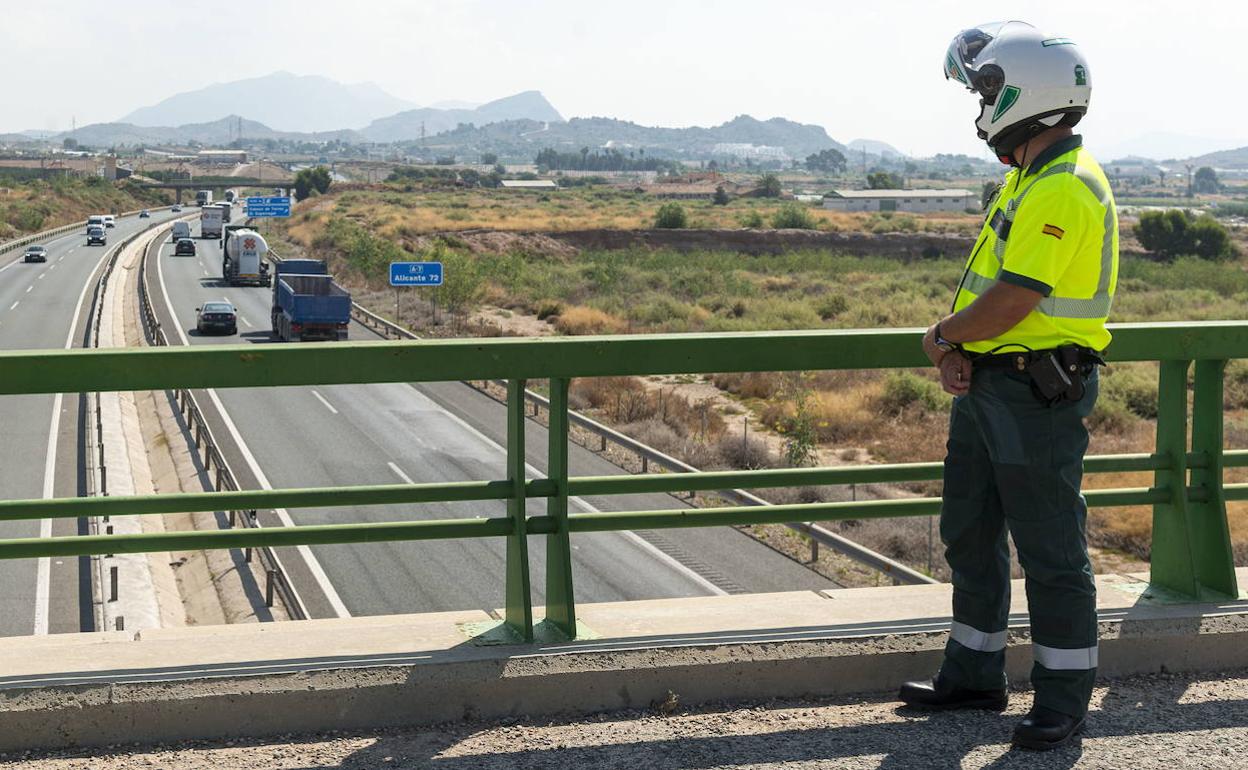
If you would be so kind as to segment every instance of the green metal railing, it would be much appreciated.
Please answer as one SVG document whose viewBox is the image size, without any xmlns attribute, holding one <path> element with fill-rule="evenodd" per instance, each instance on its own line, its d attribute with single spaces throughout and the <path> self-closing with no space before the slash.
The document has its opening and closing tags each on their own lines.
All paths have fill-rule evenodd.
<svg viewBox="0 0 1248 770">
<path fill-rule="evenodd" d="M 940 510 L 938 498 L 569 514 L 569 496 L 935 480 L 941 477 L 940 463 L 599 477 L 568 477 L 568 388 L 572 377 L 769 371 L 922 367 L 918 329 L 516 339 L 475 339 L 332 344 L 0 352 L 0 394 L 507 379 L 507 478 L 464 482 L 216 492 L 146 496 L 0 501 L 0 520 L 278 508 L 296 508 L 496 500 L 507 500 L 506 516 L 275 528 L 0 540 L 0 559 L 181 550 L 484 537 L 506 538 L 505 622 L 521 639 L 533 639 L 528 537 L 546 537 L 546 625 L 571 639 L 577 634 L 570 537 L 585 532 L 933 515 Z M 1248 358 L 1248 322 L 1116 325 L 1110 362 L 1160 361 L 1157 440 L 1154 453 L 1088 457 L 1087 472 L 1152 472 L 1151 487 L 1088 490 L 1089 506 L 1153 506 L 1152 583 L 1197 600 L 1236 597 L 1237 589 L 1225 508 L 1226 499 L 1248 499 L 1248 484 L 1223 484 L 1223 468 L 1248 466 L 1248 451 L 1223 451 L 1223 372 L 1228 359 Z M 550 415 L 547 476 L 532 479 L 525 476 L 525 382 L 531 379 L 549 380 Z M 525 515 L 528 498 L 546 498 L 545 515 Z M 1193 373 L 1190 431 L 1188 374 Z"/>
</svg>

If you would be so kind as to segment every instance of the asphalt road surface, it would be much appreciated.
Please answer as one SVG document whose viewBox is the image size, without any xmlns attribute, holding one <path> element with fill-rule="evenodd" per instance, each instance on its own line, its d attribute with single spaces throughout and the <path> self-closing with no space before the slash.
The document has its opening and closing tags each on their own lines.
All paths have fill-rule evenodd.
<svg viewBox="0 0 1248 770">
<path fill-rule="evenodd" d="M 22 250 L 0 255 L 0 349 L 59 349 L 82 346 L 94 281 L 106 253 L 132 233 L 178 215 L 159 210 L 149 220 L 132 216 L 118 219 L 116 227 L 108 230 L 108 247 L 85 246 L 85 227 L 44 242 L 49 254 L 47 263 L 23 263 Z M 0 433 L 5 443 L 5 459 L 0 464 L 0 494 L 9 499 L 76 496 L 84 493 L 79 437 L 79 400 L 76 394 L 63 395 L 0 396 Z M 0 636 L 93 630 L 88 559 L 59 558 L 0 561 Z M 0 538 L 13 538 L 78 534 L 77 520 L 0 522 Z"/>
<path fill-rule="evenodd" d="M 505 410 L 500 404 L 460 383 L 394 384 L 258 389 L 227 389 L 198 394 L 212 428 L 244 487 L 301 487 L 499 479 L 505 477 Z M 282 560 L 313 617 L 501 608 L 506 544 L 500 539 L 320 546 L 280 551 Z M 573 539 L 576 600 L 590 602 L 832 587 L 826 579 L 731 528 L 575 535 Z M 172 344 L 270 343 L 270 288 L 231 287 L 220 281 L 221 257 L 217 240 L 197 240 L 198 256 L 174 256 L 168 241 L 149 256 L 148 273 L 156 310 Z M 265 525 L 434 519 L 505 514 L 502 501 L 296 510 L 260 514 Z M 202 336 L 195 332 L 195 309 L 205 301 L 224 298 L 234 304 L 239 313 L 238 336 Z M 572 502 L 573 511 L 672 508 L 683 505 L 667 494 Z M 620 469 L 578 445 L 571 445 L 570 462 L 573 475 L 622 473 Z M 543 603 L 545 557 L 542 537 L 529 540 L 535 604 Z M 531 421 L 526 426 L 528 462 L 540 472 L 545 466 L 546 431 Z M 378 339 L 364 327 L 352 324 L 351 340 Z M 545 500 L 533 500 L 530 513 L 544 512 Z"/>
</svg>

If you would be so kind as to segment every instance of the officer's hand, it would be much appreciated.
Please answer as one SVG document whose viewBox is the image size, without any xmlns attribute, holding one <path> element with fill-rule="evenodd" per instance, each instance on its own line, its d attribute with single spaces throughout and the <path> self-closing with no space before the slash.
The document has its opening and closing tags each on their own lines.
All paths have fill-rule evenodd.
<svg viewBox="0 0 1248 770">
<path fill-rule="evenodd" d="M 945 392 L 955 396 L 965 395 L 969 391 L 971 380 L 972 367 L 970 361 L 961 352 L 955 351 L 947 354 L 939 361 L 941 385 Z"/>
<path fill-rule="evenodd" d="M 936 346 L 936 336 L 935 334 L 936 324 L 933 324 L 924 335 L 922 342 L 923 350 L 933 365 L 940 366 L 941 361 L 946 354 L 943 350 Z"/>
</svg>

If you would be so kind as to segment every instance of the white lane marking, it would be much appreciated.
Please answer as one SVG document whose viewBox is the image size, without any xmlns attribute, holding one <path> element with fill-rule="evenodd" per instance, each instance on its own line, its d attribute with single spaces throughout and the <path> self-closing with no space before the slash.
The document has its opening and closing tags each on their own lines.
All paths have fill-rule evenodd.
<svg viewBox="0 0 1248 770">
<path fill-rule="evenodd" d="M 45 271 L 38 276 L 36 280 L 41 280 L 46 276 L 47 272 L 46 268 Z"/>
<path fill-rule="evenodd" d="M 48 270 L 54 270 L 56 266 L 56 264 L 53 264 L 49 266 Z"/>
<path fill-rule="evenodd" d="M 210 274 L 208 270 L 207 269 L 203 269 L 202 271 L 205 276 L 209 276 Z"/>
<path fill-rule="evenodd" d="M 331 413 L 338 414 L 338 410 L 329 402 L 316 390 L 312 388 L 311 392 Z"/>
<path fill-rule="evenodd" d="M 412 478 L 407 475 L 402 469 L 393 462 L 388 462 L 387 465 L 401 480 L 408 484 L 413 484 L 415 483 Z"/>
<path fill-rule="evenodd" d="M 252 473 L 263 489 L 269 490 L 273 488 L 214 389 L 207 389 L 206 393 L 220 415 L 227 430 Z M 312 576 L 325 596 L 337 617 L 352 617 L 315 555 L 307 545 L 300 545 L 295 548 L 305 562 Z M 174 328 L 183 346 L 189 346 L 187 335 L 179 323 L 163 276 L 162 260 L 157 258 L 157 273 L 160 286 L 170 318 L 174 320 Z M 284 527 L 296 526 L 285 508 L 273 509 Z M 291 588 L 299 602 L 306 606 L 293 583 Z"/>
<path fill-rule="evenodd" d="M 58 257 L 58 262 L 62 261 L 65 259 L 65 255 L 62 255 L 59 259 Z"/>
<path fill-rule="evenodd" d="M 33 284 L 32 284 L 26 289 L 26 293 L 29 293 L 33 288 Z"/>
<path fill-rule="evenodd" d="M 18 300 L 13 303 L 10 307 L 10 311 L 14 310 L 20 303 L 20 300 Z"/>
<path fill-rule="evenodd" d="M 34 635 L 45 635 L 49 633 L 50 602 L 50 557 L 40 557 L 37 562 L 34 619 Z M 63 393 L 57 393 L 54 397 L 45 461 L 43 485 L 43 499 L 51 499 L 54 495 L 59 421 L 63 405 Z M 88 276 L 79 295 L 64 347 L 71 350 L 81 316 L 82 305 L 91 284 L 90 277 L 97 273 L 109 253 L 106 248 L 95 267 Z M 52 537 L 52 520 L 44 518 L 40 522 L 40 538 Z"/>
<path fill-rule="evenodd" d="M 618 533 L 649 553 L 654 557 L 690 579 L 712 595 L 727 596 L 728 592 L 711 582 L 695 571 L 631 531 L 621 529 Z M 478 430 L 457 415 L 439 405 L 442 412 L 465 430 L 505 456 L 506 448 Z M 569 503 L 574 504 L 584 512 L 597 513 L 601 511 L 579 497 L 569 497 Z M 526 462 L 525 467 L 534 478 L 545 477 L 537 468 Z M 408 387 L 417 390 L 413 384 L 407 383 Z"/>
<path fill-rule="evenodd" d="M 237 317 L 249 328 L 254 328 L 253 324 L 250 322 L 243 316 L 240 313 Z"/>
</svg>

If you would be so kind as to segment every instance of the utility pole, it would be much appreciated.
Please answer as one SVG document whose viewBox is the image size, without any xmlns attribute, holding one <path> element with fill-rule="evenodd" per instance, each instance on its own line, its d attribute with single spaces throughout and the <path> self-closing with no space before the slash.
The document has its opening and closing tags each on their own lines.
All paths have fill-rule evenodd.
<svg viewBox="0 0 1248 770">
<path fill-rule="evenodd" d="M 1193 197 L 1193 164 L 1185 164 L 1185 168 L 1187 172 L 1188 179 L 1187 186 L 1187 197 Z"/>
</svg>

